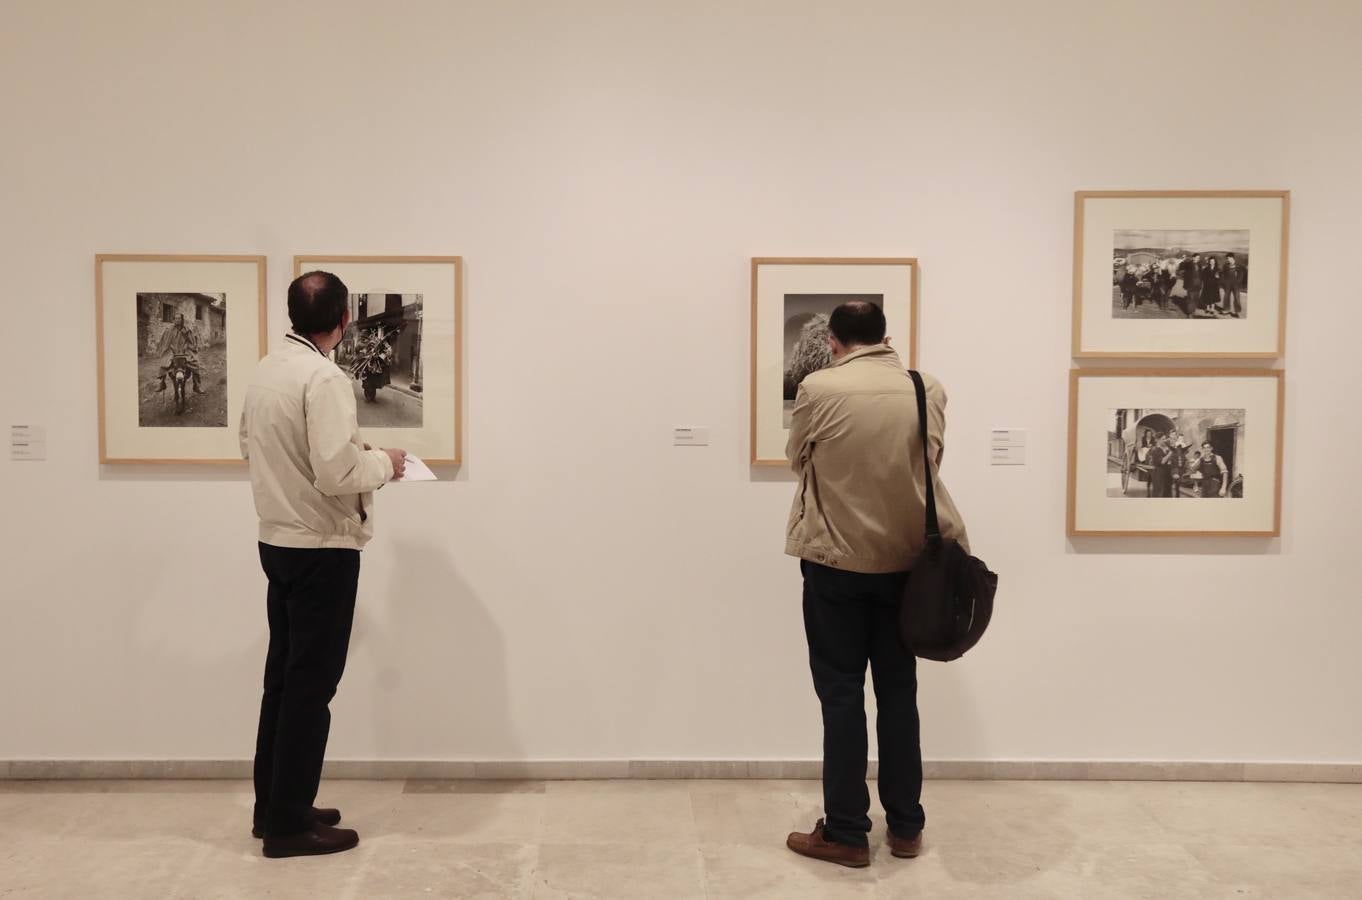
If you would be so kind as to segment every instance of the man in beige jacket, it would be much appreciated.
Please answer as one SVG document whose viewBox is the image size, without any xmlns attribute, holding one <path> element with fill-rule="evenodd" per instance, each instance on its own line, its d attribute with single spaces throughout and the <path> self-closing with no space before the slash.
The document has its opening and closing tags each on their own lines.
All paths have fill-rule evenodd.
<svg viewBox="0 0 1362 900">
<path fill-rule="evenodd" d="M 373 535 L 372 491 L 404 473 L 405 451 L 372 449 L 360 439 L 352 380 L 326 356 L 340 341 L 349 320 L 347 287 L 333 274 L 313 271 L 293 281 L 288 291 L 288 309 L 293 328 L 281 348 L 260 361 L 246 395 L 240 428 L 242 454 L 248 460 L 259 523 L 259 556 L 268 581 L 267 610 L 270 635 L 254 767 L 255 801 L 253 834 L 263 838 L 266 857 L 313 855 L 347 850 L 359 843 L 356 831 L 337 828 L 339 811 L 314 808 L 329 729 L 329 705 L 344 670 L 357 592 L 361 549 Z"/>
<path fill-rule="evenodd" d="M 926 440 L 935 467 L 941 461 L 946 395 L 935 379 L 926 378 L 929 435 L 922 435 L 913 382 L 885 337 L 885 320 L 880 307 L 864 300 L 838 306 L 829 320 L 833 365 L 805 377 L 798 390 L 786 454 L 800 481 L 788 524 L 786 553 L 800 558 L 804 580 L 803 609 L 814 686 L 821 703 L 824 728 L 824 814 L 811 833 L 791 833 L 786 846 L 802 855 L 855 867 L 868 865 L 869 797 L 866 780 L 868 750 L 863 688 L 867 663 L 871 668 L 878 707 L 879 791 L 889 830 L 888 840 L 893 856 L 917 856 L 925 817 L 921 804 L 922 770 L 914 658 L 898 637 L 897 612 L 906 577 L 925 542 L 925 485 L 922 442 Z M 963 524 L 944 484 L 937 477 L 935 491 L 942 534 L 968 545 Z"/>
</svg>

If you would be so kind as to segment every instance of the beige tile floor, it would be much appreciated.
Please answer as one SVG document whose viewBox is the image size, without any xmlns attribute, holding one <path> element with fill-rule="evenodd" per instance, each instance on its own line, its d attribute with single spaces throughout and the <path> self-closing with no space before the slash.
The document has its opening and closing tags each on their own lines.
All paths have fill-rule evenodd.
<svg viewBox="0 0 1362 900">
<path fill-rule="evenodd" d="M 1362 785 L 1087 782 L 928 782 L 923 795 L 929 820 L 922 857 L 897 861 L 882 847 L 883 824 L 877 808 L 871 868 L 852 871 L 796 857 L 782 846 L 787 831 L 811 826 L 821 807 L 817 783 L 796 781 L 431 782 L 332 781 L 323 785 L 321 802 L 342 807 L 346 824 L 361 830 L 362 844 L 356 851 L 319 859 L 265 860 L 248 833 L 251 795 L 245 782 L 0 782 L 0 897 L 7 898 L 485 898 L 713 898 L 800 900 L 806 898 L 1362 898 Z"/>
</svg>

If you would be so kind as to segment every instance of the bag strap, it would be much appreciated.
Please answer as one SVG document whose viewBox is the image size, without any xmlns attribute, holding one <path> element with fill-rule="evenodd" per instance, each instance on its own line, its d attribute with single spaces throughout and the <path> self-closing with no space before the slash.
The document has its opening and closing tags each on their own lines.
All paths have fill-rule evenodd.
<svg viewBox="0 0 1362 900">
<path fill-rule="evenodd" d="M 932 470 L 929 452 L 929 433 L 925 386 L 920 373 L 910 369 L 908 373 L 914 383 L 922 443 L 926 491 L 926 539 L 929 546 L 936 547 L 942 540 L 937 511 Z"/>
</svg>

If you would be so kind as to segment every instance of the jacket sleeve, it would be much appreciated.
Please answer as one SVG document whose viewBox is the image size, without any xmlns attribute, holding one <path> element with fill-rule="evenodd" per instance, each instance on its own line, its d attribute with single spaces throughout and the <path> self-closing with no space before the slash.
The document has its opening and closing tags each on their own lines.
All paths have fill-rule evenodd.
<svg viewBox="0 0 1362 900">
<path fill-rule="evenodd" d="M 247 413 L 244 406 L 239 425 L 239 442 L 241 457 L 245 460 L 249 460 L 249 438 L 247 424 Z"/>
<path fill-rule="evenodd" d="M 812 404 L 808 397 L 805 387 L 801 384 L 798 388 L 792 416 L 790 435 L 787 442 L 786 455 L 791 469 L 797 473 L 801 472 L 808 459 L 811 436 L 811 426 Z"/>
<path fill-rule="evenodd" d="M 393 477 L 392 461 L 383 450 L 364 450 L 354 439 L 358 429 L 353 394 L 349 381 L 337 372 L 332 372 L 314 380 L 306 394 L 305 413 L 310 461 L 317 489 L 330 497 L 372 492 Z"/>
<path fill-rule="evenodd" d="M 945 411 L 947 396 L 940 384 L 933 379 L 926 384 L 928 423 L 928 452 L 936 467 L 940 468 L 944 455 L 944 436 L 946 424 Z"/>
<path fill-rule="evenodd" d="M 945 410 L 947 399 L 946 392 L 939 382 L 932 379 L 926 382 L 927 389 L 928 423 L 929 428 L 928 447 L 935 469 L 938 471 L 944 457 L 944 437 L 946 425 Z M 943 532 L 949 537 L 955 539 L 966 552 L 971 552 L 968 534 L 964 521 L 951 500 L 952 514 L 942 521 Z"/>
</svg>

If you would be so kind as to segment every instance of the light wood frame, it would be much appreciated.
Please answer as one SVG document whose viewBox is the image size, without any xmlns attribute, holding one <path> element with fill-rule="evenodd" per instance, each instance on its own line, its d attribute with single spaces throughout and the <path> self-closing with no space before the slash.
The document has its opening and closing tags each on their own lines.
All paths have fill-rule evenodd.
<svg viewBox="0 0 1362 900">
<path fill-rule="evenodd" d="M 456 379 L 454 394 L 454 456 L 449 458 L 421 458 L 428 464 L 434 466 L 461 466 L 463 461 L 463 396 L 465 385 L 462 348 L 464 335 L 463 322 L 463 260 L 461 256 L 349 255 L 338 254 L 306 254 L 293 256 L 294 279 L 311 269 L 324 268 L 329 263 L 364 264 L 368 263 L 389 264 L 452 264 L 454 268 L 454 333 L 453 362 Z"/>
<path fill-rule="evenodd" d="M 1070 370 L 1066 523 L 1068 536 L 1076 537 L 1279 537 L 1281 532 L 1285 396 L 1285 371 L 1279 369 L 1226 368 L 1075 368 Z M 1272 529 L 1264 531 L 1221 531 L 1077 530 L 1076 525 L 1076 497 L 1079 380 L 1084 377 L 1177 377 L 1229 377 L 1276 378 L 1277 385 L 1273 517 Z"/>
<path fill-rule="evenodd" d="M 916 257 L 755 257 L 751 259 L 750 278 L 750 336 L 749 340 L 750 414 L 749 442 L 750 464 L 755 467 L 789 466 L 788 460 L 757 458 L 758 428 L 757 417 L 758 395 L 757 371 L 758 289 L 758 276 L 760 265 L 879 265 L 906 266 L 910 269 L 909 300 L 910 345 L 907 350 L 909 368 L 916 368 L 918 352 L 918 297 L 919 265 Z"/>
<path fill-rule="evenodd" d="M 1207 191 L 1175 190 L 1171 191 L 1075 191 L 1074 212 L 1072 356 L 1078 359 L 1277 359 L 1285 356 L 1287 294 L 1289 257 L 1290 190 Z M 1084 202 L 1088 199 L 1219 199 L 1280 199 L 1282 203 L 1282 225 L 1278 295 L 1277 347 L 1274 351 L 1252 352 L 1132 351 L 1086 351 L 1082 349 L 1082 330 Z"/>
<path fill-rule="evenodd" d="M 207 459 L 186 458 L 140 458 L 110 457 L 107 452 L 105 393 L 104 314 L 104 289 L 103 267 L 105 262 L 175 262 L 236 263 L 251 262 L 257 265 L 258 321 L 258 359 L 266 355 L 268 340 L 266 274 L 267 260 L 265 255 L 208 254 L 124 254 L 102 253 L 95 256 L 95 264 L 98 419 L 98 444 L 100 464 L 137 465 L 245 465 L 245 460 L 241 458 Z"/>
</svg>

